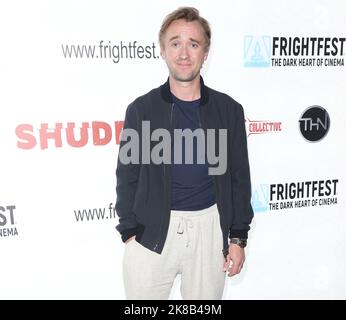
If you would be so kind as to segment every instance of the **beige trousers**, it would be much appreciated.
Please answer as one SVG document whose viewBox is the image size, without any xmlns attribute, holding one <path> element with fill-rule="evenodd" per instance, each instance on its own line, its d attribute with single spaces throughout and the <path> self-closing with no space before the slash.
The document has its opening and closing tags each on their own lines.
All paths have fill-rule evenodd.
<svg viewBox="0 0 346 320">
<path fill-rule="evenodd" d="M 181 295 L 184 300 L 218 300 L 222 299 L 226 273 L 223 270 L 224 257 L 222 252 L 223 242 L 218 210 L 216 204 L 208 208 L 198 211 L 171 211 L 171 218 L 167 238 L 161 254 L 151 251 L 134 240 L 126 244 L 123 259 L 123 276 L 125 288 L 126 298 L 136 300 L 146 299 L 153 300 L 168 299 L 174 281 L 177 275 L 181 273 Z"/>
</svg>

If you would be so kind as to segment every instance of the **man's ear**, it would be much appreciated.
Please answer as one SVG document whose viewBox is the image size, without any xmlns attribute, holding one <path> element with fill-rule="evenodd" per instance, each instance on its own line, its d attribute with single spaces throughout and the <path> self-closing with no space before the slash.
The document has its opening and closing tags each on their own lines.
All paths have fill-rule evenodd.
<svg viewBox="0 0 346 320">
<path fill-rule="evenodd" d="M 204 55 L 204 61 L 206 61 L 208 57 L 209 51 L 206 51 Z"/>
</svg>

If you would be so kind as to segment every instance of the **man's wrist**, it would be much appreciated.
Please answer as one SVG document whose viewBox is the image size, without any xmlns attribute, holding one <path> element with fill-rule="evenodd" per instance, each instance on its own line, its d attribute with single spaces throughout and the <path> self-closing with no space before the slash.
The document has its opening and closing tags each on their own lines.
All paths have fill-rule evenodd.
<svg viewBox="0 0 346 320">
<path fill-rule="evenodd" d="M 130 228 L 132 229 L 125 230 L 123 231 L 122 236 L 122 240 L 124 243 L 130 238 L 136 235 L 137 231 L 137 228 Z"/>
<path fill-rule="evenodd" d="M 247 244 L 247 239 L 245 238 L 237 238 L 233 237 L 231 238 L 230 239 L 230 244 L 235 244 L 241 247 L 241 248 L 245 248 Z"/>
<path fill-rule="evenodd" d="M 136 238 L 136 236 L 134 235 L 130 237 L 124 242 L 126 244 L 130 242 Z"/>
</svg>

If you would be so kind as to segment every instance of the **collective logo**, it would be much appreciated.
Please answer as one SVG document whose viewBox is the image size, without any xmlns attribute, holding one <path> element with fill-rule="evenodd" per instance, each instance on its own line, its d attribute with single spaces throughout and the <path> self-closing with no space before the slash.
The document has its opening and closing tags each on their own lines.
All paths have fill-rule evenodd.
<svg viewBox="0 0 346 320">
<path fill-rule="evenodd" d="M 15 205 L 11 205 L 3 206 L 0 205 L 0 238 L 11 237 L 18 236 L 18 233 L 16 225 L 15 216 L 15 211 L 16 207 Z"/>
<path fill-rule="evenodd" d="M 346 41 L 346 37 L 314 37 L 274 36 L 264 35 L 260 36 L 248 35 L 244 35 L 244 67 L 251 67 L 259 68 L 268 67 L 342 67 L 345 65 Z"/>
<path fill-rule="evenodd" d="M 329 130 L 330 126 L 330 120 L 328 112 L 320 106 L 314 105 L 305 110 L 301 116 L 299 120 L 299 128 L 302 135 L 305 139 L 311 142 L 316 142 L 324 138 L 327 134 Z"/>
<path fill-rule="evenodd" d="M 335 205 L 338 203 L 337 194 L 337 190 L 339 179 L 323 179 L 325 180 L 299 181 L 270 184 L 261 184 L 255 187 L 252 192 L 252 198 L 251 202 L 254 212 L 260 213 L 263 212 L 279 212 L 286 209 L 294 209 L 311 207 L 328 206 Z"/>
<path fill-rule="evenodd" d="M 264 120 L 251 120 L 247 117 L 247 127 L 248 137 L 251 135 L 256 134 L 256 135 L 260 134 L 277 133 L 282 131 L 282 122 L 278 121 Z"/>
</svg>

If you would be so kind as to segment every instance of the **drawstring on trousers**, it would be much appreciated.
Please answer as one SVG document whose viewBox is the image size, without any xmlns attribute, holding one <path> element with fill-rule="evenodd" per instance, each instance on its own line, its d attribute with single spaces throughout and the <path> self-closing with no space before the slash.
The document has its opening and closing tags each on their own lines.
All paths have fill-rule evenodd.
<svg viewBox="0 0 346 320">
<path fill-rule="evenodd" d="M 187 240 L 186 243 L 186 247 L 188 247 L 191 241 L 190 233 L 189 232 L 189 228 L 193 228 L 193 222 L 191 219 L 187 218 L 181 216 L 179 222 L 177 232 L 179 234 L 184 234 L 185 231 Z"/>
</svg>

